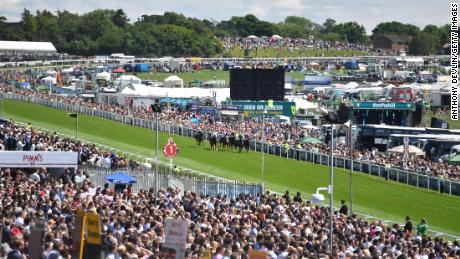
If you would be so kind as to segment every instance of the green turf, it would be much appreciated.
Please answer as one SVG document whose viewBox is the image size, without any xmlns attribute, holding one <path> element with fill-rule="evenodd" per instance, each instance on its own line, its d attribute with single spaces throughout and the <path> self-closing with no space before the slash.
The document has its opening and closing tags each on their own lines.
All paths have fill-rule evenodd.
<svg viewBox="0 0 460 259">
<path fill-rule="evenodd" d="M 431 112 L 426 112 L 424 115 L 423 123 L 429 127 L 431 123 L 431 118 L 434 117 L 445 120 L 446 121 L 449 123 L 449 127 L 452 129 L 460 129 L 460 120 L 451 120 L 450 114 L 450 110 L 448 113 L 440 115 L 441 114 L 435 114 Z"/>
<path fill-rule="evenodd" d="M 437 193 L 393 182 L 387 182 L 380 178 L 369 176 L 358 172 L 353 175 L 354 186 L 353 190 L 354 198 L 354 207 L 357 211 L 393 221 L 403 222 L 404 216 L 409 215 L 416 221 L 423 217 L 427 219 L 430 225 L 430 229 L 460 236 L 460 197 L 441 195 Z M 240 154 L 228 151 L 210 151 L 209 148 L 198 147 L 192 138 L 173 136 L 181 150 L 175 162 L 180 165 L 193 169 L 222 177 L 252 182 L 260 182 L 261 168 L 261 153 L 250 152 Z M 279 192 L 283 192 L 287 189 L 292 192 L 299 191 L 305 194 L 313 193 L 318 186 L 327 186 L 329 181 L 329 167 L 266 155 L 265 160 L 265 179 L 267 188 Z M 116 147 L 122 150 L 153 157 L 154 133 L 146 129 L 125 125 L 107 120 L 81 115 L 79 132 L 81 137 L 95 142 Z M 5 104 L 5 114 L 10 118 L 24 122 L 30 122 L 34 125 L 58 131 L 67 134 L 75 134 L 75 124 L 73 119 L 69 118 L 65 112 L 41 106 L 7 100 Z M 334 200 L 348 199 L 348 172 L 341 169 L 336 169 L 334 179 Z M 160 134 L 160 143 L 166 143 L 167 134 Z M 162 156 L 163 161 L 167 159 Z"/>
<path fill-rule="evenodd" d="M 162 82 L 166 78 L 171 75 L 176 75 L 182 79 L 183 79 L 185 88 L 189 86 L 189 82 L 196 80 L 199 80 L 204 82 L 208 81 L 217 80 L 224 80 L 228 85 L 229 81 L 229 71 L 219 70 L 215 70 L 217 71 L 203 69 L 198 71 L 183 73 L 170 73 L 158 72 L 136 73 L 136 76 L 142 79 L 156 80 Z M 297 80 L 304 80 L 304 73 L 299 71 L 293 72 L 286 72 L 285 75 L 294 77 Z"/>
</svg>

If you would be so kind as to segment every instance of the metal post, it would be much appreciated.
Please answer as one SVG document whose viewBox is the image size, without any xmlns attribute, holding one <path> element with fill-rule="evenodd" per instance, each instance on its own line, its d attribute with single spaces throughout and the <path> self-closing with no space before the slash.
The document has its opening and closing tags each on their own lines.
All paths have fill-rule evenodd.
<svg viewBox="0 0 460 259">
<path fill-rule="evenodd" d="M 333 160 L 333 145 L 334 139 L 333 124 L 331 124 L 331 131 L 330 150 L 330 187 L 329 185 L 330 191 L 330 227 L 329 231 L 330 231 L 329 235 L 330 243 L 329 241 L 330 248 L 330 252 L 332 255 L 333 235 L 333 186 L 333 165 L 334 167 Z"/>
<path fill-rule="evenodd" d="M 51 96 L 52 90 L 52 78 L 50 73 L 49 77 L 50 81 L 49 79 L 49 93 Z"/>
<path fill-rule="evenodd" d="M 76 139 L 78 142 L 78 134 L 79 126 L 78 121 L 79 121 L 78 117 L 79 117 L 77 112 L 76 117 Z"/>
<path fill-rule="evenodd" d="M 155 193 L 154 198 L 156 203 L 157 198 L 158 188 L 159 188 L 158 183 L 158 162 L 159 164 L 158 157 L 158 139 L 159 119 L 159 115 L 160 114 L 156 113 L 156 133 L 155 152 L 155 167 L 154 182 L 155 180 L 154 187 Z"/>
<path fill-rule="evenodd" d="M 1 100 L 1 117 L 0 118 L 3 119 L 3 108 L 4 98 L 2 93 Z"/>
<path fill-rule="evenodd" d="M 350 212 L 350 216 L 353 215 L 353 203 L 352 184 L 353 165 L 353 148 L 352 125 L 352 121 L 350 121 L 349 141 L 350 149 L 350 161 L 349 180 L 349 192 Z"/>
<path fill-rule="evenodd" d="M 265 127 L 265 121 L 264 123 L 265 115 L 265 106 L 264 108 L 262 118 L 263 119 L 262 124 L 262 142 L 261 140 L 262 148 L 262 161 L 261 174 L 262 188 L 264 191 L 264 155 L 264 147 Z"/>
</svg>

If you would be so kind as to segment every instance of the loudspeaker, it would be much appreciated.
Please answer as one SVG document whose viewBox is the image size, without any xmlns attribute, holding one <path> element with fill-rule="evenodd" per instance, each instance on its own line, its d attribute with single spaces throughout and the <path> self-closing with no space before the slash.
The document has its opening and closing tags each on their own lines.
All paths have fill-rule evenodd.
<svg viewBox="0 0 460 259">
<path fill-rule="evenodd" d="M 230 69 L 230 98 L 233 100 L 267 100 L 284 101 L 284 69 Z"/>
</svg>

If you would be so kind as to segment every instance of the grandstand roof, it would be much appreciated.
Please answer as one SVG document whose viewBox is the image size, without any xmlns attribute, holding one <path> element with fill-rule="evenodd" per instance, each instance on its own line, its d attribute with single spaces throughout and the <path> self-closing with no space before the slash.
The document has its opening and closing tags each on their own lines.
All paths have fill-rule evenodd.
<svg viewBox="0 0 460 259">
<path fill-rule="evenodd" d="M 0 51 L 14 51 L 35 52 L 55 52 L 57 51 L 53 44 L 50 42 L 37 42 L 15 41 L 0 41 Z"/>
</svg>

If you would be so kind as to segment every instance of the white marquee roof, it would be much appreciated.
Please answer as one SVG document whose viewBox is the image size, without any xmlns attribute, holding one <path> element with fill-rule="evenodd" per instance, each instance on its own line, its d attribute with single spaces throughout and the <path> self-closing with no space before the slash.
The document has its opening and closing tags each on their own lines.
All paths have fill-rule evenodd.
<svg viewBox="0 0 460 259">
<path fill-rule="evenodd" d="M 39 52 L 55 52 L 57 51 L 53 44 L 50 42 L 37 42 L 15 41 L 0 41 L 0 51 L 18 51 Z"/>
</svg>

